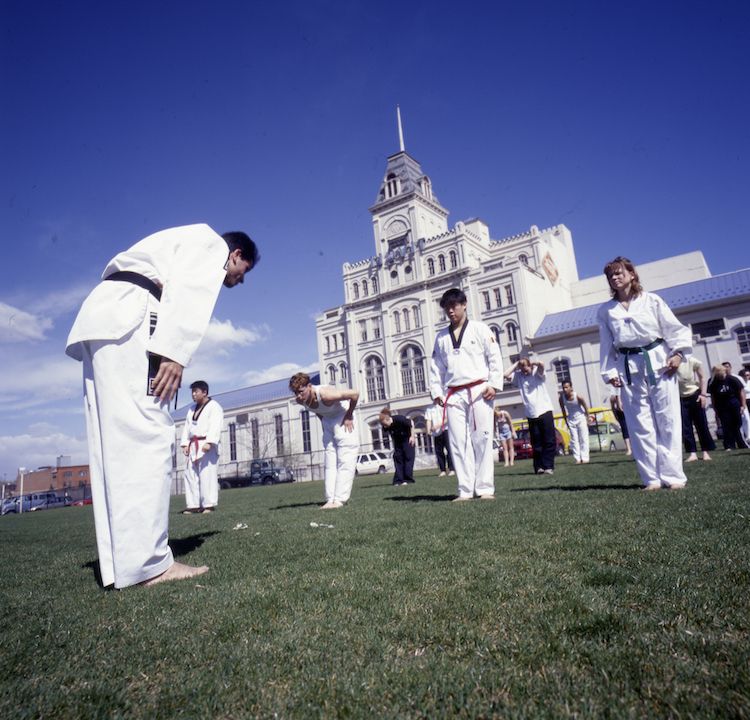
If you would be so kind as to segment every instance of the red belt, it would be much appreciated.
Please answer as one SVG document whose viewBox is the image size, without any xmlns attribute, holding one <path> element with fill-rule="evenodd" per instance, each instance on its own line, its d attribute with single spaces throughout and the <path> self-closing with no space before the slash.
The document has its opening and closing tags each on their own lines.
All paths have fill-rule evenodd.
<svg viewBox="0 0 750 720">
<path fill-rule="evenodd" d="M 475 380 L 475 381 L 457 386 L 449 387 L 446 396 L 443 407 L 442 427 L 445 427 L 448 399 L 456 392 L 466 389 L 469 391 L 469 404 L 472 405 L 471 388 L 487 382 L 487 380 Z M 472 412 L 474 427 L 476 431 L 476 421 Z"/>
<path fill-rule="evenodd" d="M 206 439 L 206 436 L 192 436 L 190 439 L 189 445 L 194 445 L 195 449 L 195 455 L 197 456 L 199 449 L 199 441 Z M 192 462 L 196 462 L 199 460 L 197 459 Z"/>
</svg>

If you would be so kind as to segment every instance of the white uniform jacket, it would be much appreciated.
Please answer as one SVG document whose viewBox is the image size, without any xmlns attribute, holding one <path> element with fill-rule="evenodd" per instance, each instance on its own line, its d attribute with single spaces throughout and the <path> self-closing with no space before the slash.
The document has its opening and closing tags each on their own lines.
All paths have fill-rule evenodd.
<svg viewBox="0 0 750 720">
<path fill-rule="evenodd" d="M 619 348 L 633 348 L 644 347 L 661 337 L 664 342 L 647 351 L 652 366 L 657 373 L 665 367 L 667 358 L 673 353 L 678 350 L 688 354 L 692 349 L 692 335 L 690 329 L 680 323 L 666 303 L 657 295 L 643 291 L 639 296 L 632 299 L 627 310 L 621 303 L 613 299 L 601 305 L 597 315 L 600 333 L 600 369 L 602 377 L 605 382 L 625 373 L 625 363 L 629 361 L 631 374 L 636 374 L 638 370 L 637 363 L 633 362 L 634 355 L 627 355 L 619 352 Z"/>
<path fill-rule="evenodd" d="M 217 401 L 209 399 L 195 419 L 196 407 L 194 403 L 188 411 L 185 424 L 182 431 L 181 442 L 181 448 L 189 446 L 190 450 L 189 458 L 191 462 L 197 462 L 204 454 L 202 448 L 204 444 L 209 443 L 218 449 L 223 425 L 223 409 Z M 192 438 L 203 438 L 196 440 Z"/>
<path fill-rule="evenodd" d="M 430 372 L 430 393 L 432 398 L 444 396 L 445 388 L 461 386 L 479 380 L 484 380 L 500 392 L 503 388 L 502 357 L 493 333 L 484 323 L 467 319 L 459 338 L 455 343 L 449 327 L 439 331 L 436 337 L 433 351 Z"/>
<path fill-rule="evenodd" d="M 162 296 L 158 306 L 158 321 L 149 342 L 148 352 L 166 357 L 186 367 L 204 336 L 225 276 L 229 250 L 225 240 L 204 223 L 168 229 L 152 234 L 116 256 L 109 262 L 102 275 L 103 280 L 89 295 L 82 305 L 67 341 L 66 353 L 78 361 L 82 359 L 81 342 L 96 340 L 120 340 L 141 324 L 153 299 L 138 286 L 127 282 L 104 280 L 117 271 L 130 271 L 144 276 L 162 287 Z"/>
</svg>

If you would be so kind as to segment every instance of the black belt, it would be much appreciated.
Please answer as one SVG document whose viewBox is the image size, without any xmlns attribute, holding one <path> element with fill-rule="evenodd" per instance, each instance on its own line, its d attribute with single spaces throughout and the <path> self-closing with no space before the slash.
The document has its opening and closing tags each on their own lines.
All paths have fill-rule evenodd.
<svg viewBox="0 0 750 720">
<path fill-rule="evenodd" d="M 155 282 L 148 278 L 135 272 L 125 271 L 118 271 L 105 278 L 105 280 L 121 281 L 130 283 L 138 286 L 148 291 L 157 301 L 161 301 L 162 290 Z"/>
<path fill-rule="evenodd" d="M 648 351 L 658 346 L 664 342 L 662 338 L 658 338 L 645 346 L 632 348 L 628 347 L 623 347 L 617 348 L 619 352 L 627 355 L 644 354 L 648 380 L 650 385 L 654 385 L 656 381 L 654 372 Z M 625 364 L 626 378 L 628 386 L 632 384 L 629 363 L 626 357 Z"/>
</svg>

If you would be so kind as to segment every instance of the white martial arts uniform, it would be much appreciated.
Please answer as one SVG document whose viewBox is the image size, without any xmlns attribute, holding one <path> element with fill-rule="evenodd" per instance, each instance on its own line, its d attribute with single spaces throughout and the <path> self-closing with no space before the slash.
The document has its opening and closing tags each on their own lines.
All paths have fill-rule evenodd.
<svg viewBox="0 0 750 720">
<path fill-rule="evenodd" d="M 144 276 L 163 288 L 160 302 L 140 285 L 118 280 L 103 280 L 85 299 L 68 338 L 66 353 L 83 364 L 85 406 L 89 444 L 90 473 L 101 578 L 104 586 L 126 587 L 160 575 L 174 563 L 168 543 L 168 510 L 175 428 L 166 404 L 147 394 L 149 353 L 164 356 L 186 367 L 205 333 L 224 277 L 229 250 L 223 238 L 206 225 L 193 225 L 161 231 L 144 239 L 111 260 L 101 277 L 124 271 Z"/>
<path fill-rule="evenodd" d="M 489 385 L 500 391 L 503 387 L 502 358 L 493 334 L 486 324 L 467 318 L 459 337 L 455 343 L 449 327 L 438 332 L 432 355 L 430 374 L 430 393 L 433 399 L 442 396 L 447 403 L 446 414 L 452 459 L 458 482 L 459 497 L 494 496 L 494 463 L 492 444 L 494 429 L 493 401 L 483 400 L 482 395 Z"/>
<path fill-rule="evenodd" d="M 313 386 L 317 407 L 309 409 L 320 418 L 323 430 L 324 462 L 324 490 L 326 502 L 346 503 L 350 498 L 356 466 L 356 462 L 359 446 L 356 422 L 351 433 L 341 424 L 349 407 L 349 401 L 336 401 L 331 405 L 325 405 L 320 396 L 320 386 Z"/>
<path fill-rule="evenodd" d="M 570 451 L 577 462 L 589 462 L 590 455 L 589 448 L 588 416 L 578 399 L 578 395 L 574 393 L 574 398 L 570 401 L 563 392 L 561 397 L 565 410 L 570 431 Z"/>
<path fill-rule="evenodd" d="M 223 423 L 223 409 L 217 401 L 210 399 L 198 409 L 194 404 L 188 411 L 185 424 L 182 431 L 181 447 L 190 449 L 186 458 L 185 483 L 185 495 L 187 509 L 212 508 L 218 504 L 218 471 L 219 445 Z M 202 448 L 205 443 L 211 443 L 211 448 L 205 453 Z"/>
<path fill-rule="evenodd" d="M 598 312 L 601 372 L 605 381 L 619 376 L 622 381 L 621 401 L 628 425 L 634 457 L 644 486 L 682 487 L 687 480 L 682 467 L 682 451 L 681 414 L 677 375 L 668 376 L 664 373 L 667 358 L 677 350 L 690 354 L 692 347 L 691 330 L 680 323 L 667 305 L 658 295 L 643 292 L 631 301 L 627 310 L 615 299 L 602 304 Z M 638 349 L 652 344 L 653 348 L 632 354 L 623 353 L 621 348 Z"/>
</svg>

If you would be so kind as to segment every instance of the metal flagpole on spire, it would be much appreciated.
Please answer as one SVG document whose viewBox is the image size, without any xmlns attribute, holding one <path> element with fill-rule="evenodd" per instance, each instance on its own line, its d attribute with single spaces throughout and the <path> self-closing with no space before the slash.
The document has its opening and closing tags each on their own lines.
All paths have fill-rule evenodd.
<svg viewBox="0 0 750 720">
<path fill-rule="evenodd" d="M 400 108 L 397 104 L 397 115 L 399 138 L 400 148 L 400 152 L 405 152 L 402 124 L 400 110 Z"/>
</svg>

